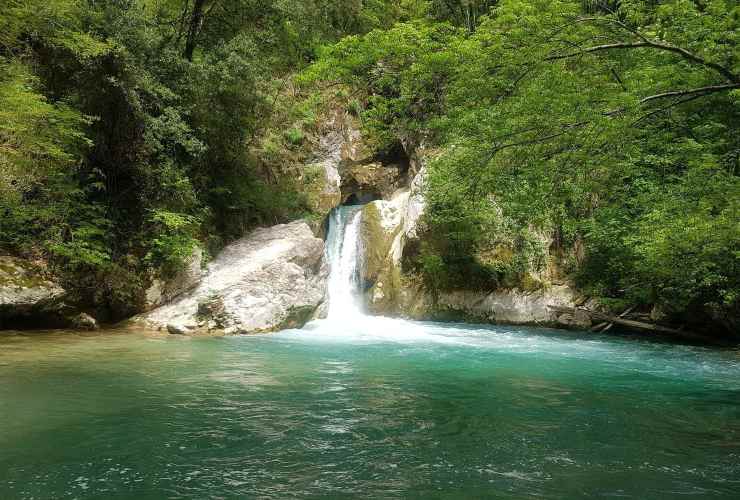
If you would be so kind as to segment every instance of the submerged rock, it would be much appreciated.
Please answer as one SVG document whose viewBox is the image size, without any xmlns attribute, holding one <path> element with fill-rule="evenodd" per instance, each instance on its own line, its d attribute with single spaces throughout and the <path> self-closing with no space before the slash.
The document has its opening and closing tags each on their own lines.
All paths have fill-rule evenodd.
<svg viewBox="0 0 740 500">
<path fill-rule="evenodd" d="M 30 320 L 41 325 L 48 323 L 57 323 L 61 321 L 59 311 L 62 301 L 66 294 L 65 290 L 59 285 L 47 279 L 40 270 L 29 261 L 9 256 L 0 256 L 0 327 L 6 324 L 12 324 L 17 321 L 22 321 Z"/>
<path fill-rule="evenodd" d="M 86 313 L 81 313 L 75 316 L 74 316 L 69 319 L 71 326 L 77 329 L 84 330 L 89 330 L 91 331 L 99 329 L 99 324 L 95 318 Z"/>
<path fill-rule="evenodd" d="M 136 319 L 156 328 L 165 328 L 172 333 L 187 333 L 192 330 L 220 330 L 232 333 L 260 333 L 301 326 L 321 313 L 326 297 L 328 269 L 324 257 L 324 245 L 322 240 L 315 237 L 306 222 L 299 221 L 258 230 L 226 247 L 208 267 L 207 274 L 195 289 L 172 302 Z"/>
</svg>

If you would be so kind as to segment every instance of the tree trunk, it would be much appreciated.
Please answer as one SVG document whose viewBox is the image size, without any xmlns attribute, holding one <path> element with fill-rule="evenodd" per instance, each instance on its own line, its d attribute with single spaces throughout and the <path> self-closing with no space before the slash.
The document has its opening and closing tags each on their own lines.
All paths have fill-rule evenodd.
<svg viewBox="0 0 740 500">
<path fill-rule="evenodd" d="M 204 21 L 204 7 L 207 0 L 195 0 L 192 13 L 191 13 L 185 49 L 184 56 L 188 61 L 192 61 L 195 48 L 197 44 L 197 39 Z"/>
</svg>

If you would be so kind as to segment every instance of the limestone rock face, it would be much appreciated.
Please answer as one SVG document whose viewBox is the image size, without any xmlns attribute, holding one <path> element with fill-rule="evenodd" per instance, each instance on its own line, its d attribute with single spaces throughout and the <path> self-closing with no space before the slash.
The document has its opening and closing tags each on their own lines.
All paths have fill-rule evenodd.
<svg viewBox="0 0 740 500">
<path fill-rule="evenodd" d="M 340 173 L 348 165 L 360 162 L 371 154 L 362 138 L 359 128 L 359 123 L 344 111 L 337 110 L 324 125 L 324 131 L 320 139 L 315 159 L 304 167 L 304 180 L 308 197 L 314 211 L 323 216 L 342 203 L 342 177 Z"/>
<path fill-rule="evenodd" d="M 379 200 L 369 203 L 363 208 L 361 233 L 362 237 L 362 270 L 366 291 L 366 303 L 370 312 L 377 314 L 403 314 L 413 317 L 424 317 L 423 311 L 431 310 L 429 298 L 425 296 L 423 290 L 412 285 L 402 273 L 401 262 L 405 245 L 409 239 L 418 238 L 418 226 L 426 205 L 423 189 L 427 174 L 424 163 L 419 160 L 416 174 L 408 188 L 396 190 L 388 200 Z"/>
<path fill-rule="evenodd" d="M 401 271 L 400 264 L 404 241 L 404 223 L 409 195 L 409 191 L 400 191 L 389 201 L 380 200 L 367 204 L 363 209 L 361 222 L 362 252 L 362 272 L 364 281 L 368 290 L 367 305 L 372 312 L 387 314 L 396 310 L 401 283 Z"/>
<path fill-rule="evenodd" d="M 260 333 L 301 326 L 311 319 L 321 314 L 326 297 L 328 270 L 324 257 L 324 245 L 322 240 L 315 237 L 306 222 L 296 222 L 260 229 L 226 247 L 208 267 L 207 274 L 195 289 L 172 302 L 136 319 L 155 328 L 165 328 L 171 332 L 184 333 L 208 330 L 223 331 L 227 333 Z"/>
<path fill-rule="evenodd" d="M 427 177 L 427 170 L 422 156 L 415 156 L 415 165 L 411 171 L 417 172 L 407 189 L 397 191 L 389 201 L 374 201 L 364 207 L 362 215 L 362 272 L 366 287 L 366 303 L 369 311 L 376 314 L 399 315 L 421 320 L 438 319 L 455 319 L 477 322 L 487 322 L 507 324 L 533 324 L 565 326 L 569 328 L 586 328 L 588 318 L 572 317 L 560 317 L 549 309 L 549 305 L 573 307 L 575 298 L 573 292 L 567 284 L 557 284 L 541 290 L 530 292 L 514 289 L 500 289 L 493 292 L 463 291 L 448 292 L 433 296 L 418 279 L 403 274 L 401 264 L 404 248 L 410 241 L 419 238 L 419 225 L 426 206 L 424 188 Z"/>
<path fill-rule="evenodd" d="M 462 292 L 452 292 L 440 295 L 438 302 L 439 308 L 460 312 L 467 316 L 489 322 L 508 324 L 555 324 L 558 317 L 549 309 L 548 305 L 568 306 L 573 307 L 573 293 L 569 287 L 562 285 L 552 287 L 548 289 L 529 293 L 513 289 L 497 290 L 488 294 L 468 291 Z"/>
<path fill-rule="evenodd" d="M 175 298 L 196 287 L 201 280 L 203 276 L 202 264 L 203 260 L 203 251 L 200 247 L 196 247 L 186 262 L 184 268 L 168 279 L 164 279 L 156 278 L 152 280 L 152 284 L 146 292 L 146 297 L 147 309 L 151 309 L 171 301 Z"/>
<path fill-rule="evenodd" d="M 50 314 L 56 314 L 56 308 L 62 301 L 66 292 L 61 286 L 44 278 L 40 272 L 28 261 L 8 256 L 0 256 L 0 328 L 4 320 Z"/>
<path fill-rule="evenodd" d="M 354 194 L 358 201 L 362 202 L 364 198 L 374 198 L 381 197 L 388 200 L 394 192 L 406 184 L 405 170 L 399 165 L 386 165 L 379 162 L 369 162 L 344 167 L 341 173 L 342 197 L 345 199 Z"/>
<path fill-rule="evenodd" d="M 418 238 L 418 225 L 426 207 L 426 201 L 424 192 L 427 176 L 427 172 L 426 165 L 422 163 L 417 174 L 412 179 L 409 190 L 409 196 L 406 205 L 406 211 L 404 219 L 404 228 L 403 230 L 407 238 Z"/>
</svg>

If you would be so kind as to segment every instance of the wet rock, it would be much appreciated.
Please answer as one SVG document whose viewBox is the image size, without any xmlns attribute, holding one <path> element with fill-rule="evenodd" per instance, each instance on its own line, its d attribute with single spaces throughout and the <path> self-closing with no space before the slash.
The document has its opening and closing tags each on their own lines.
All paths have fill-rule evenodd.
<svg viewBox="0 0 740 500">
<path fill-rule="evenodd" d="M 171 323 L 172 324 L 167 324 L 166 328 L 169 333 L 175 335 L 187 335 L 189 330 L 182 325 Z"/>
<path fill-rule="evenodd" d="M 400 263 L 404 241 L 404 217 L 409 197 L 409 191 L 400 191 L 389 201 L 379 200 L 368 204 L 363 208 L 361 223 L 362 250 L 361 254 L 362 262 L 361 268 L 364 281 L 368 290 L 367 297 L 368 306 L 371 311 L 378 314 L 396 313 L 401 282 L 401 272 Z"/>
<path fill-rule="evenodd" d="M 84 313 L 80 313 L 70 319 L 70 323 L 72 327 L 77 329 L 84 330 L 89 330 L 91 331 L 99 329 L 99 325 L 96 319 L 88 314 Z"/>
<path fill-rule="evenodd" d="M 254 333 L 275 331 L 285 327 L 302 326 L 307 321 L 319 315 L 326 298 L 328 268 L 324 258 L 324 245 L 322 240 L 315 237 L 306 222 L 299 221 L 258 230 L 226 247 L 208 267 L 207 274 L 195 289 L 172 302 L 136 319 L 156 328 L 163 326 L 180 331 L 179 326 L 193 324 L 196 329 L 200 323 L 207 327 L 213 324 L 220 330 L 236 333 Z"/>
</svg>

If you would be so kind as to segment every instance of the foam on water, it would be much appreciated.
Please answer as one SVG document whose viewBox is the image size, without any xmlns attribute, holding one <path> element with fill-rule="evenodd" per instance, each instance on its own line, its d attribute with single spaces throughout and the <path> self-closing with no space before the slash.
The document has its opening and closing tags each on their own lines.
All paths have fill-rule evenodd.
<svg viewBox="0 0 740 500">
<path fill-rule="evenodd" d="M 497 326 L 494 333 L 491 326 L 462 324 L 407 321 L 402 319 L 367 315 L 362 308 L 361 266 L 362 256 L 361 232 L 362 215 L 361 206 L 342 206 L 332 211 L 327 238 L 327 257 L 330 266 L 329 291 L 329 313 L 326 319 L 311 322 L 301 330 L 290 330 L 274 335 L 276 339 L 287 342 L 355 345 L 396 344 L 428 348 L 470 348 L 512 354 L 533 355 L 541 359 L 598 361 L 662 376 L 685 376 L 689 373 L 696 377 L 717 376 L 732 382 L 736 387 L 737 357 L 733 355 L 706 363 L 696 353 L 705 353 L 713 357 L 717 354 L 711 349 L 655 343 L 647 339 L 624 338 L 580 332 L 570 333 L 547 329 Z"/>
</svg>

